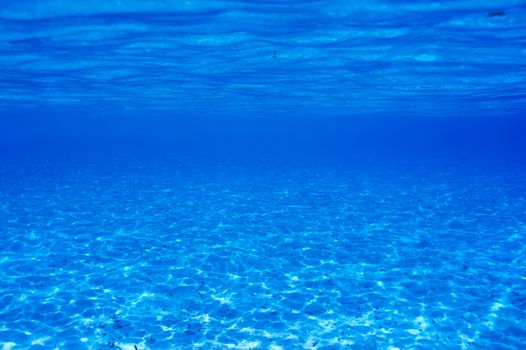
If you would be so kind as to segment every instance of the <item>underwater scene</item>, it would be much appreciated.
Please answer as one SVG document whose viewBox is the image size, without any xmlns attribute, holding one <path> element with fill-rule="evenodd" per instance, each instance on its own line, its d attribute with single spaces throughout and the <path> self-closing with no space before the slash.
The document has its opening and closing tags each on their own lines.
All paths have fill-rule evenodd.
<svg viewBox="0 0 526 350">
<path fill-rule="evenodd" d="M 0 0 L 0 350 L 48 349 L 123 350 L 220 349 L 404 350 L 453 349 L 526 350 L 526 2 L 511 0 L 259 0 L 90 0 Z"/>
</svg>

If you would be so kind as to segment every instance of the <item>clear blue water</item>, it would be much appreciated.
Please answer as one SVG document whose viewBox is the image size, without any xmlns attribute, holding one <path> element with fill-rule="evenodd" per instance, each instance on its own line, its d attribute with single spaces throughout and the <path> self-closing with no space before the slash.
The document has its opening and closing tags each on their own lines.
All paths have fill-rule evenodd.
<svg viewBox="0 0 526 350">
<path fill-rule="evenodd" d="M 524 1 L 506 0 L 482 1 L 342 1 L 220 1 L 98 0 L 87 3 L 58 0 L 26 1 L 2 1 L 0 6 L 1 104 L 16 111 L 38 108 L 81 111 L 86 109 L 103 115 L 109 111 L 128 113 L 141 111 L 248 115 L 272 112 L 303 117 L 307 115 L 421 115 L 468 114 L 498 116 L 520 115 L 526 100 L 525 46 L 526 14 Z"/>
<path fill-rule="evenodd" d="M 0 350 L 37 349 L 115 349 L 119 350 L 192 349 L 363 349 L 367 350 L 446 349 L 526 349 L 526 4 L 521 1 L 257 1 L 109 1 L 71 2 L 60 0 L 0 1 Z"/>
</svg>

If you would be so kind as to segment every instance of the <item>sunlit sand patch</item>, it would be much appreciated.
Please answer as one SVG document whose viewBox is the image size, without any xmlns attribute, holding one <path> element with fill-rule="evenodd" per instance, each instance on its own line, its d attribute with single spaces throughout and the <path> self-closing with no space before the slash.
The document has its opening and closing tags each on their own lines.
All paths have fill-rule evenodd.
<svg viewBox="0 0 526 350">
<path fill-rule="evenodd" d="M 119 342 L 114 345 L 120 350 L 151 350 L 143 343 L 123 343 Z"/>
<path fill-rule="evenodd" d="M 491 306 L 490 310 L 494 312 L 499 310 L 505 306 L 506 305 L 499 303 L 501 302 L 496 302 Z"/>
<path fill-rule="evenodd" d="M 282 335 L 278 333 L 273 332 L 269 332 L 265 330 L 264 330 L 261 332 L 263 337 L 273 339 L 279 339 Z"/>
<path fill-rule="evenodd" d="M 194 317 L 194 319 L 203 323 L 208 323 L 210 322 L 210 318 L 209 314 L 201 314 Z"/>
<path fill-rule="evenodd" d="M 249 327 L 245 327 L 241 329 L 240 328 L 240 332 L 250 334 L 248 335 L 252 335 L 256 333 L 256 329 Z"/>
<path fill-rule="evenodd" d="M 460 345 L 462 350 L 464 350 L 468 349 L 472 347 L 476 341 L 475 339 L 471 338 L 464 334 L 460 334 L 461 342 L 461 344 Z"/>
<path fill-rule="evenodd" d="M 423 316 L 418 316 L 413 322 L 413 323 L 416 327 L 417 328 L 408 329 L 407 332 L 413 335 L 418 335 L 422 332 L 426 330 L 426 327 L 427 329 L 429 325 Z"/>
<path fill-rule="evenodd" d="M 319 343 L 319 340 L 314 338 L 315 337 L 309 336 L 305 342 L 303 344 L 303 348 L 306 349 L 312 349 L 316 347 Z"/>
<path fill-rule="evenodd" d="M 231 304 L 231 300 L 227 297 L 220 297 L 212 296 L 212 299 L 219 301 L 222 304 Z"/>
<path fill-rule="evenodd" d="M 248 350 L 260 348 L 261 343 L 258 341 L 242 341 L 241 343 L 235 344 L 224 344 L 225 347 L 229 349 L 244 350 Z"/>
<path fill-rule="evenodd" d="M 51 340 L 51 338 L 50 336 L 46 336 L 44 337 L 43 337 L 36 339 L 31 342 L 32 345 L 38 345 L 45 346 L 47 341 Z"/>
<path fill-rule="evenodd" d="M 269 350 L 284 350 L 284 348 L 282 346 L 274 344 L 271 344 L 269 348 Z"/>
</svg>

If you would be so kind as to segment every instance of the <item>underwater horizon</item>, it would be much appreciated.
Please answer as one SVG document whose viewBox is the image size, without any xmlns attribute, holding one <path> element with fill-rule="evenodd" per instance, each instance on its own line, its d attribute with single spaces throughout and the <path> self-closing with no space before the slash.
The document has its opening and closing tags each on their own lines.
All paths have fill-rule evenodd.
<svg viewBox="0 0 526 350">
<path fill-rule="evenodd" d="M 0 1 L 0 350 L 46 349 L 99 350 L 237 349 L 390 350 L 456 349 L 522 350 L 526 344 L 526 2 L 513 0 L 389 1 L 170 0 Z"/>
</svg>

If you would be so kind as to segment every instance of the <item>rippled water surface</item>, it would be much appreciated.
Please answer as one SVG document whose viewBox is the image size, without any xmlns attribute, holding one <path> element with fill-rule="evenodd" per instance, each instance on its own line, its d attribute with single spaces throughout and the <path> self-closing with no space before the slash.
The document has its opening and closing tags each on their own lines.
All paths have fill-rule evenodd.
<svg viewBox="0 0 526 350">
<path fill-rule="evenodd" d="M 0 105 L 3 110 L 36 109 L 110 111 L 167 111 L 246 115 L 261 113 L 363 115 L 377 114 L 456 115 L 519 115 L 525 106 L 526 70 L 526 7 L 523 1 L 306 1 L 107 1 L 71 2 L 59 0 L 29 1 L 4 1 L 0 3 Z"/>
</svg>

